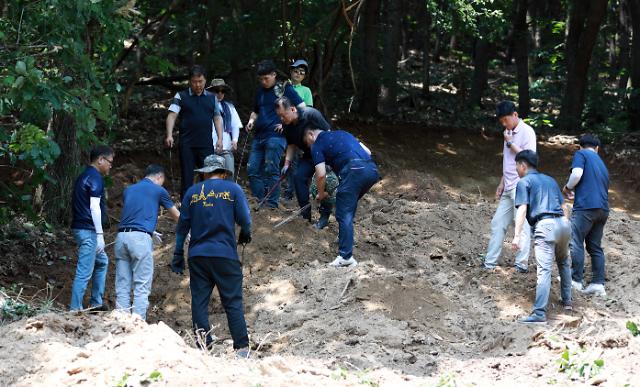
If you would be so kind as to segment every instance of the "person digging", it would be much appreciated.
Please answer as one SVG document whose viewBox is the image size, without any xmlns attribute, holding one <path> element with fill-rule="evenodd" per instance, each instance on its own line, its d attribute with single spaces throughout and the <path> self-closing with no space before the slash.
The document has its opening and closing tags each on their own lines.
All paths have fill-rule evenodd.
<svg viewBox="0 0 640 387">
<path fill-rule="evenodd" d="M 338 243 L 339 247 L 339 255 L 328 265 L 336 267 L 351 267 L 356 266 L 357 262 L 353 256 L 353 243 L 354 237 L 353 224 L 358 202 L 380 178 L 375 162 L 371 158 L 371 151 L 348 132 L 342 131 L 324 131 L 317 129 L 306 128 L 304 132 L 304 142 L 310 148 L 315 171 L 315 177 L 317 188 L 316 200 L 320 202 L 329 196 L 326 190 L 326 175 L 327 165 L 337 172 L 339 183 L 336 194 L 336 209 L 335 214 L 339 227 Z"/>
</svg>

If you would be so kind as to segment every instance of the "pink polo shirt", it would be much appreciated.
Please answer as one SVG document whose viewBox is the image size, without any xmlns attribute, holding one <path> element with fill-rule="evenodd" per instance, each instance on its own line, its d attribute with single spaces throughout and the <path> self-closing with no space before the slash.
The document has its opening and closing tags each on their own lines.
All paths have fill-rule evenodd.
<svg viewBox="0 0 640 387">
<path fill-rule="evenodd" d="M 519 177 L 516 170 L 516 164 L 515 160 L 516 152 L 506 146 L 506 142 L 504 142 L 503 157 L 503 167 L 504 191 L 508 191 L 514 189 L 519 181 Z M 512 143 L 524 150 L 528 149 L 536 152 L 536 138 L 534 130 L 520 118 L 518 125 L 511 131 L 513 136 Z"/>
</svg>

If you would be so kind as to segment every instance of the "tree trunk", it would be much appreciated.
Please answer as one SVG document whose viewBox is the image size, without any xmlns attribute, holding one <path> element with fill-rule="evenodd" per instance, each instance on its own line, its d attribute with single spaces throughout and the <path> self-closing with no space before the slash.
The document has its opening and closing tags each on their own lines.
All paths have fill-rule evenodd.
<svg viewBox="0 0 640 387">
<path fill-rule="evenodd" d="M 514 49 L 517 71 L 518 97 L 518 112 L 520 116 L 524 118 L 528 116 L 530 108 L 528 57 L 529 48 L 528 41 L 529 36 L 526 19 L 527 19 L 528 0 L 517 0 L 515 10 L 513 30 L 514 30 Z"/>
<path fill-rule="evenodd" d="M 424 98 L 429 99 L 430 97 L 430 78 L 431 56 L 430 58 L 431 50 L 431 30 L 432 20 L 431 11 L 427 5 L 426 9 L 424 21 L 422 41 L 423 41 L 423 73 L 422 71 L 423 79 L 422 94 Z"/>
<path fill-rule="evenodd" d="M 283 67 L 288 65 L 289 55 L 288 27 L 287 4 L 287 0 L 281 0 L 281 27 L 282 41 Z"/>
<path fill-rule="evenodd" d="M 203 45 L 202 50 L 204 58 L 203 64 L 207 70 L 209 74 L 213 75 L 214 68 L 214 58 L 215 54 L 214 45 L 214 40 L 218 23 L 217 14 L 217 8 L 214 0 L 207 0 L 207 6 L 204 33 L 204 38 L 202 42 Z M 213 76 L 208 77 L 212 80 Z"/>
<path fill-rule="evenodd" d="M 53 133 L 53 139 L 59 146 L 61 150 L 60 156 L 56 159 L 48 172 L 55 182 L 46 182 L 44 189 L 44 197 L 43 206 L 45 219 L 52 224 L 58 224 L 69 225 L 71 214 L 70 209 L 73 186 L 75 179 L 81 167 L 81 155 L 76 136 L 76 131 L 75 124 L 72 117 L 68 113 L 61 111 L 55 111 L 53 115 L 51 129 Z"/>
<path fill-rule="evenodd" d="M 629 99 L 630 131 L 640 131 L 640 0 L 629 0 L 629 8 L 631 16 L 631 22 L 633 34 L 631 53 L 631 61 L 630 72 L 632 91 Z"/>
<path fill-rule="evenodd" d="M 569 25 L 566 46 L 566 54 L 567 74 L 564 94 L 559 121 L 559 126 L 566 131 L 576 131 L 580 126 L 587 86 L 588 71 L 593 50 L 601 24 L 606 13 L 608 0 L 592 0 L 588 2 L 583 0 L 573 0 L 570 4 Z"/>
<path fill-rule="evenodd" d="M 378 30 L 379 28 L 380 0 L 364 0 L 363 19 L 363 55 L 362 71 L 360 77 L 360 104 L 359 111 L 362 115 L 371 117 L 377 115 L 378 96 L 380 87 L 379 74 Z"/>
<path fill-rule="evenodd" d="M 630 0 L 621 0 L 619 5 L 618 14 L 618 37 L 619 55 L 617 60 L 618 68 L 618 87 L 621 91 L 621 95 L 626 96 L 626 90 L 629 78 L 629 73 L 631 69 L 630 52 L 631 21 L 630 20 Z"/>
<path fill-rule="evenodd" d="M 398 78 L 398 63 L 400 51 L 399 45 L 400 43 L 400 32 L 401 16 L 400 9 L 402 5 L 400 0 L 385 0 L 385 13 L 386 18 L 384 39 L 383 60 L 383 90 L 381 98 L 382 111 L 386 114 L 394 114 L 397 110 Z"/>
<path fill-rule="evenodd" d="M 473 61 L 474 65 L 474 70 L 472 78 L 472 82 L 469 102 L 471 106 L 481 106 L 481 101 L 483 93 L 487 86 L 488 78 L 489 51 L 490 45 L 484 38 L 476 38 L 474 45 Z"/>
</svg>

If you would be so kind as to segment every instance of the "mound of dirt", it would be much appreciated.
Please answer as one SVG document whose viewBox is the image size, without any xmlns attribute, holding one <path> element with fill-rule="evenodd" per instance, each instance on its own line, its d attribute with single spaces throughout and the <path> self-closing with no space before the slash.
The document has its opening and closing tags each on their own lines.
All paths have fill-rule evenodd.
<svg viewBox="0 0 640 387">
<path fill-rule="evenodd" d="M 369 382 L 395 384 L 403 382 L 418 385 L 419 379 L 398 375 L 388 370 L 360 373 L 329 369 L 325 361 L 304 358 L 273 356 L 263 360 L 236 360 L 233 353 L 214 356 L 193 348 L 164 323 L 148 324 L 136 318 L 116 312 L 95 315 L 79 314 L 46 314 L 11 324 L 0 328 L 0 384 L 18 386 L 80 385 L 103 386 L 135 386 L 152 384 L 181 386 L 196 385 L 280 385 L 284 386 L 311 385 L 356 385 Z"/>
<path fill-rule="evenodd" d="M 155 248 L 156 263 L 147 324 L 118 314 L 88 315 L 68 314 L 40 316 L 0 327 L 0 384 L 117 384 L 128 373 L 130 384 L 140 384 L 161 373 L 162 383 L 173 385 L 230 384 L 412 384 L 539 385 L 552 384 L 579 385 L 587 383 L 614 386 L 637 383 L 637 357 L 640 350 L 640 337 L 633 337 L 625 325 L 630 320 L 640 324 L 640 275 L 634 268 L 640 266 L 640 220 L 625 204 L 638 199 L 637 193 L 627 194 L 618 178 L 620 172 L 612 170 L 612 210 L 602 242 L 607 256 L 607 298 L 590 298 L 574 291 L 574 312 L 566 313 L 560 305 L 559 286 L 554 273 L 547 327 L 517 325 L 516 320 L 530 311 L 535 293 L 535 262 L 532 254 L 528 275 L 513 271 L 513 253 L 505 242 L 501 265 L 491 274 L 479 268 L 490 234 L 490 224 L 496 205 L 492 198 L 500 167 L 497 142 L 477 136 L 432 132 L 401 137 L 378 129 L 365 137 L 378 156 L 384 178 L 360 202 L 355 224 L 357 267 L 337 269 L 325 265 L 336 256 L 337 225 L 332 217 L 328 228 L 317 231 L 299 217 L 277 229 L 273 227 L 296 209 L 292 203 L 281 209 L 252 212 L 254 231 L 253 242 L 240 251 L 243 260 L 245 309 L 255 361 L 239 362 L 233 358 L 225 314 L 215 293 L 209 312 L 216 341 L 209 355 L 196 350 L 191 333 L 189 277 L 176 275 L 167 266 L 172 256 L 174 224 L 162 215 L 157 229 L 165 235 L 165 243 Z M 27 241 L 54 238 L 29 231 L 23 242 L 0 241 L 10 254 L 0 255 L 2 282 L 24 281 L 33 287 L 41 284 L 31 278 L 45 278 L 56 269 L 61 302 L 67 302 L 75 265 L 74 246 L 63 231 L 50 258 L 43 257 L 21 264 L 22 257 L 42 248 Z M 112 217 L 117 219 L 120 193 L 157 153 L 121 154 L 113 171 L 114 186 L 110 188 Z M 570 156 L 563 141 L 538 145 L 545 156 L 545 171 L 561 181 L 566 178 Z M 110 269 L 105 299 L 113 306 L 113 268 Z M 403 148 L 425 150 L 401 157 Z M 22 225 L 11 226 L 20 233 Z M 178 182 L 171 178 L 168 187 Z"/>
</svg>

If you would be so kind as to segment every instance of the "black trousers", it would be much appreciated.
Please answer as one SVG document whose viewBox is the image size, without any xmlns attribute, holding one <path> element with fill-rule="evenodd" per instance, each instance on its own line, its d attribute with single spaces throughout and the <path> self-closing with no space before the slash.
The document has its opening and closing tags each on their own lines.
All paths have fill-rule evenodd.
<svg viewBox="0 0 640 387">
<path fill-rule="evenodd" d="M 207 345 L 211 343 L 210 326 L 208 312 L 209 303 L 213 289 L 217 287 L 227 317 L 228 325 L 233 341 L 233 345 L 235 349 L 247 347 L 249 343 L 243 305 L 242 286 L 243 277 L 241 264 L 238 260 L 210 257 L 191 257 L 188 261 L 190 273 L 190 287 L 192 299 L 192 318 L 194 331 L 200 330 L 206 333 L 206 341 Z"/>
<path fill-rule="evenodd" d="M 200 147 L 196 147 L 180 144 L 179 150 L 180 155 L 181 175 L 181 189 L 180 198 L 182 199 L 186 191 L 193 183 L 195 173 L 194 169 L 203 167 L 204 159 L 209 155 L 214 154 L 214 150 L 213 146 Z"/>
</svg>

